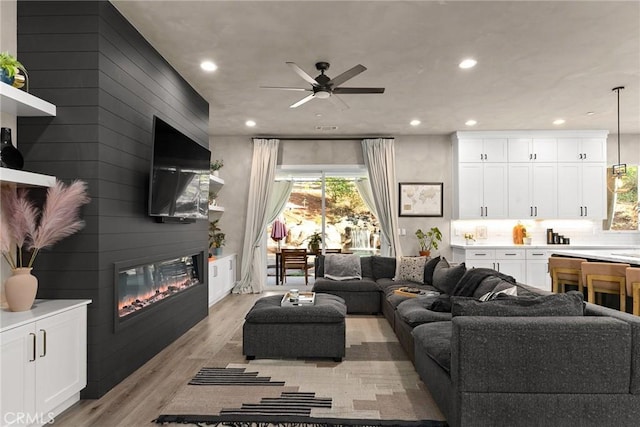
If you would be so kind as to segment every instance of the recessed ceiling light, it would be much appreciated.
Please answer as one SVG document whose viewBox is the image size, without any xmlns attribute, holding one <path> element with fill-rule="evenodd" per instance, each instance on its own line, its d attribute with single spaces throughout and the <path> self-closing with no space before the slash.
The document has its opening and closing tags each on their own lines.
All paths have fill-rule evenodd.
<svg viewBox="0 0 640 427">
<path fill-rule="evenodd" d="M 217 65 L 211 61 L 203 61 L 200 65 L 203 70 L 210 72 L 217 70 Z"/>
<path fill-rule="evenodd" d="M 591 111 L 586 113 L 587 116 L 591 116 L 595 114 L 596 113 Z"/>
<path fill-rule="evenodd" d="M 477 63 L 476 59 L 468 58 L 459 63 L 459 67 L 463 69 L 466 69 L 473 68 Z"/>
<path fill-rule="evenodd" d="M 556 125 L 561 125 L 565 123 L 565 120 L 563 119 L 557 119 L 553 121 L 553 124 Z"/>
<path fill-rule="evenodd" d="M 417 126 L 421 124 L 421 121 L 416 119 L 415 119 L 410 122 L 411 127 L 412 126 Z"/>
<path fill-rule="evenodd" d="M 477 123 L 477 121 L 472 119 L 465 121 L 465 125 L 470 126 L 475 126 Z"/>
<path fill-rule="evenodd" d="M 252 120 L 247 120 L 245 123 L 246 126 L 249 127 L 254 127 L 256 126 L 256 122 Z"/>
</svg>

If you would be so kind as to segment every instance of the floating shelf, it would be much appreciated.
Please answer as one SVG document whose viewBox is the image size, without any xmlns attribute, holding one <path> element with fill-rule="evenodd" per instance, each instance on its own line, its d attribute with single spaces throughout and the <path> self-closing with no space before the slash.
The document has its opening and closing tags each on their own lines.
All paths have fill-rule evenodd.
<svg viewBox="0 0 640 427">
<path fill-rule="evenodd" d="M 221 178 L 214 175 L 210 175 L 210 182 L 216 184 L 220 185 L 224 185 L 225 183 L 224 179 Z"/>
<path fill-rule="evenodd" d="M 38 186 L 43 187 L 50 187 L 54 185 L 56 181 L 56 177 L 54 176 L 40 174 L 31 172 L 0 167 L 0 181 L 5 182 L 14 183 L 22 187 Z"/>
<path fill-rule="evenodd" d="M 56 106 L 37 97 L 26 92 L 13 87 L 5 83 L 0 83 L 0 109 L 2 112 L 18 116 L 56 116 Z"/>
</svg>

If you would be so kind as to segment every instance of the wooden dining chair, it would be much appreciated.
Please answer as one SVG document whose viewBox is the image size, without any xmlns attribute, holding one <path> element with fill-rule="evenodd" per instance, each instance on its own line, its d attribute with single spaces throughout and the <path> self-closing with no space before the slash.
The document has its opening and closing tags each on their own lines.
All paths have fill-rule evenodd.
<svg viewBox="0 0 640 427">
<path fill-rule="evenodd" d="M 603 262 L 583 262 L 581 265 L 583 283 L 587 286 L 588 292 L 588 302 L 592 303 L 596 303 L 596 293 L 603 294 L 602 293 L 619 295 L 620 305 L 620 311 L 626 311 L 626 297 L 627 293 L 626 278 L 626 269 L 631 266 L 625 263 Z M 601 306 L 601 299 L 599 295 L 599 303 Z"/>
<path fill-rule="evenodd" d="M 633 315 L 640 316 L 640 267 L 630 267 L 626 269 L 626 282 L 627 290 L 628 294 L 632 295 L 633 307 Z"/>
<path fill-rule="evenodd" d="M 557 293 L 562 292 L 566 292 L 566 285 L 573 285 L 577 287 L 578 291 L 582 293 L 584 288 L 584 284 L 582 280 L 581 265 L 582 263 L 587 261 L 587 259 L 550 256 L 548 266 L 552 281 L 552 292 Z"/>
<path fill-rule="evenodd" d="M 304 271 L 305 279 L 305 285 L 308 285 L 308 271 L 310 267 L 307 260 L 307 249 L 281 249 L 281 276 L 284 284 L 286 281 L 286 271 L 292 269 Z"/>
</svg>

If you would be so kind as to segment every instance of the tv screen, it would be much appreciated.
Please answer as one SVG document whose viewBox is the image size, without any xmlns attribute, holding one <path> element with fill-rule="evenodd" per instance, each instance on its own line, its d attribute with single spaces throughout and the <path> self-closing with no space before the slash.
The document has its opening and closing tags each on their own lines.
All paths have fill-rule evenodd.
<svg viewBox="0 0 640 427">
<path fill-rule="evenodd" d="M 169 218 L 185 219 L 208 219 L 208 210 L 210 151 L 158 117 L 154 115 L 153 134 L 153 149 L 150 181 L 149 214 L 161 220 Z"/>
</svg>

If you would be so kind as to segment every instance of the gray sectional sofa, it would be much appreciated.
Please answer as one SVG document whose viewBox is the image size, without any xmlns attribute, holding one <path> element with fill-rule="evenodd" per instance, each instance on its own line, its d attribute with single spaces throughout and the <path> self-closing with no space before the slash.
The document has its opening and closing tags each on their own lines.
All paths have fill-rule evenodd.
<svg viewBox="0 0 640 427">
<path fill-rule="evenodd" d="M 450 425 L 454 427 L 507 426 L 640 426 L 640 318 L 614 310 L 586 303 L 577 292 L 557 295 L 546 293 L 485 269 L 466 269 L 464 265 L 451 266 L 445 261 L 435 259 L 425 264 L 423 282 L 393 279 L 396 273 L 396 258 L 361 257 L 362 280 L 339 281 L 324 278 L 323 257 L 317 257 L 315 291 L 335 294 L 345 299 L 348 313 L 383 313 Z M 404 286 L 419 288 L 430 294 L 412 298 L 397 295 L 393 291 Z M 512 291 L 515 285 L 518 296 L 501 296 L 494 299 L 496 293 Z M 481 296 L 491 300 L 479 302 Z"/>
</svg>

